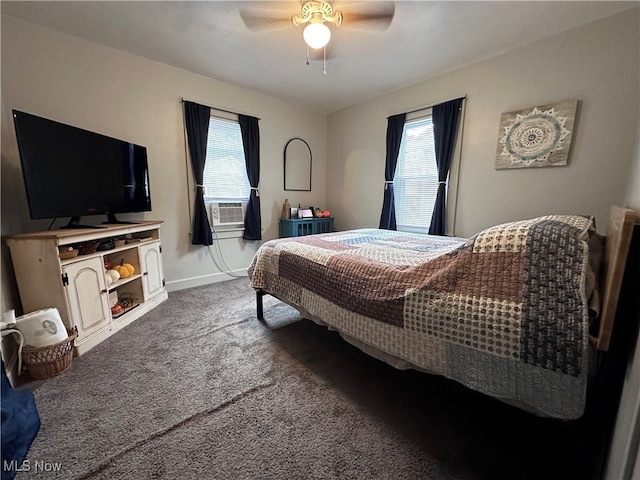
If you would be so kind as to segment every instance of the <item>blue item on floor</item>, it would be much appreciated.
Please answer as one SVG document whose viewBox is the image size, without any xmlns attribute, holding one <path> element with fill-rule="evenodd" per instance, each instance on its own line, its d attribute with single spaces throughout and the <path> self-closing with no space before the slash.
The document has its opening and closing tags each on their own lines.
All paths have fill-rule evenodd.
<svg viewBox="0 0 640 480">
<path fill-rule="evenodd" d="M 1 464 L 1 480 L 10 480 L 14 478 L 17 472 L 22 466 L 31 445 L 40 430 L 40 418 L 35 403 L 33 392 L 15 390 L 11 385 L 6 374 L 3 361 L 1 363 L 2 376 L 1 385 Z"/>
</svg>

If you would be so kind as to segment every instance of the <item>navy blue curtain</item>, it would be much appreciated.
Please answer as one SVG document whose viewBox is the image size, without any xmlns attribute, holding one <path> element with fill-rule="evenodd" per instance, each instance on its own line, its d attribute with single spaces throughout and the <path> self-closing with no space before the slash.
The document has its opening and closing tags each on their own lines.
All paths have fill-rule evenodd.
<svg viewBox="0 0 640 480">
<path fill-rule="evenodd" d="M 192 245 L 213 245 L 213 239 L 204 200 L 203 174 L 205 165 L 210 114 L 210 107 L 201 105 L 184 100 L 184 114 L 188 145 L 193 174 L 196 184 L 196 192 L 194 204 Z"/>
<path fill-rule="evenodd" d="M 239 125 L 240 125 L 246 164 L 247 173 L 251 189 L 250 196 L 247 204 L 244 222 L 244 230 L 243 239 L 248 240 L 261 240 L 261 224 L 260 201 L 258 187 L 260 175 L 260 135 L 259 131 L 258 118 L 239 114 Z"/>
<path fill-rule="evenodd" d="M 438 170 L 438 178 L 439 182 L 435 204 L 428 233 L 432 235 L 445 235 L 446 207 L 446 182 L 450 170 L 456 139 L 458 124 L 463 98 L 459 98 L 436 105 L 432 109 L 432 114 L 436 162 Z"/>
<path fill-rule="evenodd" d="M 406 117 L 406 112 L 400 114 L 388 117 L 386 137 L 385 185 L 383 203 L 379 226 L 380 229 L 396 230 L 396 224 L 393 181 Z"/>
<path fill-rule="evenodd" d="M 0 361 L 1 379 L 1 399 L 0 403 L 1 409 L 1 450 L 2 476 L 2 480 L 9 480 L 13 479 L 26 457 L 32 443 L 39 431 L 41 424 L 33 394 L 29 391 L 18 391 L 11 386 L 5 371 L 4 363 Z"/>
</svg>

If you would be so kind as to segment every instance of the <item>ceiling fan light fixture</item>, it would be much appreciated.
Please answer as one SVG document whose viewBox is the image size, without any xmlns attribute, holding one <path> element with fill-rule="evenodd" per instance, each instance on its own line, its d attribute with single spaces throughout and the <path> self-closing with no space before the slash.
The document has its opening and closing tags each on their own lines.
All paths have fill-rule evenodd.
<svg viewBox="0 0 640 480">
<path fill-rule="evenodd" d="M 320 49 L 327 45 L 329 41 L 331 36 L 331 32 L 329 28 L 322 23 L 311 23 L 306 26 L 303 32 L 303 37 L 308 46 L 315 49 Z"/>
</svg>

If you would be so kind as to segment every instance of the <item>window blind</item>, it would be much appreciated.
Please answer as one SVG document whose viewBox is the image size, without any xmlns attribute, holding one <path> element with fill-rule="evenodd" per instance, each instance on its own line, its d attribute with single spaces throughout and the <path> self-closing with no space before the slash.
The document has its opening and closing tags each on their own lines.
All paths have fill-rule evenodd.
<svg viewBox="0 0 640 480">
<path fill-rule="evenodd" d="M 209 201 L 232 200 L 245 201 L 249 198 L 250 190 L 250 185 L 247 177 L 244 152 L 240 127 L 238 122 L 211 116 L 209 123 L 206 160 L 203 178 L 203 182 L 205 189 L 205 199 Z"/>
<path fill-rule="evenodd" d="M 432 117 L 430 116 L 406 122 L 404 129 L 394 179 L 394 192 L 397 230 L 421 233 L 427 233 L 431 220 L 437 194 L 438 176 L 435 154 Z"/>
</svg>

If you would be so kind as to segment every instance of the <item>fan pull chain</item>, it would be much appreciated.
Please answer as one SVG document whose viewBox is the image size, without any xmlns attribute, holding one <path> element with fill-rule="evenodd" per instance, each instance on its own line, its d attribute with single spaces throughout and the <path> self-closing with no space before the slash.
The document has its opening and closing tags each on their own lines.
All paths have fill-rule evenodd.
<svg viewBox="0 0 640 480">
<path fill-rule="evenodd" d="M 323 73 L 326 77 L 327 74 L 326 67 L 327 66 L 326 49 L 327 48 L 323 47 Z M 307 49 L 306 66 L 310 65 L 309 51 L 309 47 L 307 46 L 306 51 Z"/>
<path fill-rule="evenodd" d="M 323 63 L 324 61 L 323 68 L 323 73 L 326 77 L 326 47 L 323 47 Z"/>
</svg>

